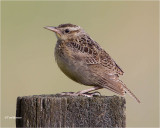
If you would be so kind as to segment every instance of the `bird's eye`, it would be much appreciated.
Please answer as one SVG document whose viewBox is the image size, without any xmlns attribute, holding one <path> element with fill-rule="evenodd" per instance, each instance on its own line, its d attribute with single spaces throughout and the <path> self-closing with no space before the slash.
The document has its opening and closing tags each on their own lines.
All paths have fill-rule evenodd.
<svg viewBox="0 0 160 128">
<path fill-rule="evenodd" d="M 69 33 L 69 29 L 67 29 L 66 28 L 65 33 Z"/>
</svg>

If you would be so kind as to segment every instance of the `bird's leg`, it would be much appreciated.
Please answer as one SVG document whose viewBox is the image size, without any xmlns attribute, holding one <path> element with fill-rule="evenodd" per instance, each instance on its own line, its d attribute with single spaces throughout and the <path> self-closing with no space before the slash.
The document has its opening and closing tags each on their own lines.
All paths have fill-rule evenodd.
<svg viewBox="0 0 160 128">
<path fill-rule="evenodd" d="M 95 96 L 99 96 L 102 95 L 98 92 L 89 93 L 89 92 L 97 90 L 102 88 L 104 87 L 97 86 L 93 86 L 95 87 L 91 88 L 77 92 L 74 94 L 79 95 L 90 97 Z"/>
<path fill-rule="evenodd" d="M 95 87 L 91 88 L 77 92 L 76 94 L 80 94 L 78 95 L 83 94 L 88 93 L 88 92 L 96 90 L 103 88 L 99 86 L 93 86 Z"/>
<path fill-rule="evenodd" d="M 104 87 L 95 86 L 95 87 L 88 89 L 77 92 L 76 93 L 72 92 L 64 92 L 60 93 L 60 95 L 64 95 L 73 96 L 82 96 L 91 97 L 95 96 L 99 96 L 102 95 L 98 92 L 89 93 L 89 92 L 97 90 L 102 88 Z"/>
</svg>

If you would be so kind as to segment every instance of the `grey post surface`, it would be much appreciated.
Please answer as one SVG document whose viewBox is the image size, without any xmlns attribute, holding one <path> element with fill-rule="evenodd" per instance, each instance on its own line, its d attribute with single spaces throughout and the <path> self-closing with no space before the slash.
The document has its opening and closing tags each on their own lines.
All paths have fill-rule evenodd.
<svg viewBox="0 0 160 128">
<path fill-rule="evenodd" d="M 17 100 L 17 104 L 16 117 L 23 117 L 20 119 L 16 118 L 16 127 L 126 127 L 126 116 L 125 109 L 126 111 L 125 103 L 126 103 L 124 98 L 116 96 L 101 96 L 89 98 L 90 97 L 78 96 L 71 97 L 71 96 L 48 95 L 38 95 L 36 96 L 30 96 L 18 97 Z"/>
</svg>

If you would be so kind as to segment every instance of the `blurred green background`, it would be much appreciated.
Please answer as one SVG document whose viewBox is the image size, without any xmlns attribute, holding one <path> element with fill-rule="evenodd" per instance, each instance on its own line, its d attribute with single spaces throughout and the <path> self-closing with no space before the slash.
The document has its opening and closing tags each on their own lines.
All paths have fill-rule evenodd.
<svg viewBox="0 0 160 128">
<path fill-rule="evenodd" d="M 19 96 L 46 94 L 53 94 L 61 92 L 73 91 L 77 91 L 89 88 L 78 84 L 67 78 L 59 69 L 54 59 L 54 49 L 56 42 L 56 37 L 53 33 L 43 28 L 45 26 L 56 26 L 63 23 L 72 23 L 80 26 L 109 53 L 125 72 L 124 76 L 121 78 L 126 84 L 136 95 L 143 102 L 139 104 L 129 96 L 126 94 L 127 124 L 128 127 L 158 127 L 159 118 L 158 117 L 159 109 L 158 105 L 159 103 L 158 96 L 159 92 L 158 83 L 158 31 L 159 28 L 158 24 L 158 1 L 156 2 L 111 2 L 104 1 L 98 2 L 75 2 L 41 1 L 19 2 L 4 1 L 1 3 L 2 15 L 1 19 L 2 27 L 2 76 L 1 99 L 2 125 L 4 127 L 15 127 L 15 120 L 11 119 L 5 119 L 6 116 L 15 116 L 16 110 L 16 98 Z M 115 94 L 105 89 L 101 89 L 100 92 L 104 95 L 113 95 Z"/>
</svg>

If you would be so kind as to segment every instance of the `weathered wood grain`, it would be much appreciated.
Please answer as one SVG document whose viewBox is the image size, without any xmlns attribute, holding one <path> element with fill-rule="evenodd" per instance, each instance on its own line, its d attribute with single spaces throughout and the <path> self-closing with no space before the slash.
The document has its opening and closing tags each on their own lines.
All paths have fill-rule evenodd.
<svg viewBox="0 0 160 128">
<path fill-rule="evenodd" d="M 90 97 L 78 96 L 73 96 L 75 97 L 70 96 L 50 95 L 39 95 L 37 96 L 30 96 L 18 97 L 17 100 L 17 105 L 16 116 L 19 117 L 23 117 L 20 119 L 16 119 L 16 127 L 126 127 L 126 118 L 125 109 L 126 111 L 125 103 L 125 99 L 121 97 L 115 96 L 100 96 L 89 98 Z"/>
</svg>

